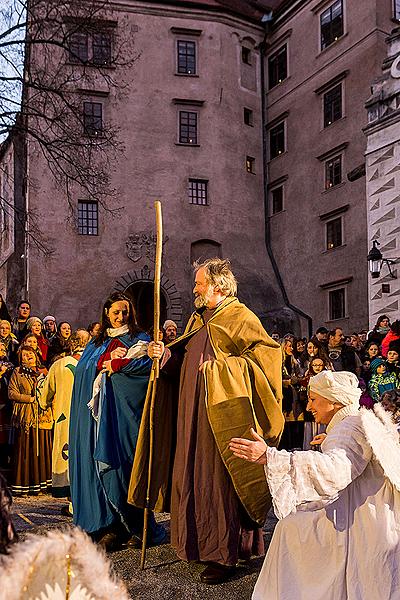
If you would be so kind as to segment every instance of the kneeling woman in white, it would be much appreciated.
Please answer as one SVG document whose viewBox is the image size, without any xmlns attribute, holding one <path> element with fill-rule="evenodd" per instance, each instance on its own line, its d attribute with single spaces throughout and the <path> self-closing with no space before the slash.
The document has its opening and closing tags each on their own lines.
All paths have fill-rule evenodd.
<svg viewBox="0 0 400 600">
<path fill-rule="evenodd" d="M 279 519 L 264 564 L 253 593 L 254 600 L 400 600 L 400 448 L 397 431 L 388 414 L 377 404 L 374 412 L 359 408 L 360 392 L 356 376 L 351 373 L 324 371 L 310 379 L 308 409 L 312 412 L 317 422 L 327 424 L 327 435 L 321 446 L 322 453 L 312 451 L 286 452 L 267 447 L 263 439 L 252 430 L 254 441 L 237 438 L 231 440 L 230 447 L 235 455 L 249 461 L 263 463 L 276 515 Z"/>
</svg>

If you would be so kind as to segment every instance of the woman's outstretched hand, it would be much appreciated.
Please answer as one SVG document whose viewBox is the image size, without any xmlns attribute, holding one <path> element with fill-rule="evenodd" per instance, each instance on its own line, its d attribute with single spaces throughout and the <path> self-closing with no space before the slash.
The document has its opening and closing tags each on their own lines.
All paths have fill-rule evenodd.
<svg viewBox="0 0 400 600">
<path fill-rule="evenodd" d="M 254 441 L 248 440 L 244 438 L 232 438 L 229 445 L 230 450 L 232 451 L 234 455 L 247 461 L 262 464 L 266 464 L 266 455 L 267 445 L 262 437 L 251 427 L 250 433 Z"/>
</svg>

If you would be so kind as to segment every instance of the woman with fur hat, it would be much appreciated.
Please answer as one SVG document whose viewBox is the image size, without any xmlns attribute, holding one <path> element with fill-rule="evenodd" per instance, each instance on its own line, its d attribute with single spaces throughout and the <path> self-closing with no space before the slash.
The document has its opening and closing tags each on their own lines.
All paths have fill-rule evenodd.
<svg viewBox="0 0 400 600">
<path fill-rule="evenodd" d="M 379 401 L 381 395 L 385 392 L 399 387 L 399 381 L 396 374 L 392 372 L 388 372 L 385 360 L 383 358 L 377 357 L 371 362 L 370 367 L 372 375 L 368 385 L 368 389 L 370 394 L 375 403 Z"/>
<path fill-rule="evenodd" d="M 310 379 L 307 409 L 313 413 L 316 421 L 327 425 L 327 434 L 321 445 L 321 452 L 305 451 L 292 452 L 280 451 L 266 445 L 262 437 L 252 430 L 252 440 L 237 438 L 231 439 L 232 460 L 239 458 L 265 465 L 265 474 L 273 500 L 275 514 L 279 518 L 264 564 L 253 593 L 252 600 L 305 600 L 311 598 L 329 600 L 393 600 L 400 597 L 400 448 L 396 426 L 380 404 L 375 405 L 373 410 L 359 409 L 360 391 L 357 378 L 353 373 L 324 371 Z M 373 568 L 378 556 L 379 568 Z"/>
</svg>

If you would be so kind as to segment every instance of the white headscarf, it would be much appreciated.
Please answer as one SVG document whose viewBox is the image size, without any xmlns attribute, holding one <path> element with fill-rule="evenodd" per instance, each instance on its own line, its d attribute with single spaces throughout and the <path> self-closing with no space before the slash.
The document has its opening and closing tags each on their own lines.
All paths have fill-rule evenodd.
<svg viewBox="0 0 400 600">
<path fill-rule="evenodd" d="M 358 379 L 355 374 L 346 371 L 334 372 L 328 370 L 323 371 L 316 375 L 311 377 L 309 381 L 309 386 L 310 390 L 315 392 L 324 398 L 332 402 L 347 406 L 354 404 L 358 405 L 361 394 L 361 390 L 358 386 Z"/>
</svg>

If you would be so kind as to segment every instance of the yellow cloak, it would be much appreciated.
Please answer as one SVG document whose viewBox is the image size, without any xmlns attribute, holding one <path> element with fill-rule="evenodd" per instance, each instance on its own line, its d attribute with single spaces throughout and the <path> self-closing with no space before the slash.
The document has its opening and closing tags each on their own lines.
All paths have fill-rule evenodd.
<svg viewBox="0 0 400 600">
<path fill-rule="evenodd" d="M 280 346 L 268 336 L 256 315 L 234 297 L 229 297 L 217 308 L 209 321 L 205 324 L 199 312 L 193 313 L 183 335 L 170 345 L 171 350 L 180 349 L 201 327 L 206 327 L 216 359 L 208 363 L 204 372 L 208 419 L 222 459 L 230 475 L 238 497 L 249 515 L 256 522 L 263 525 L 271 503 L 271 499 L 262 465 L 247 463 L 233 456 L 228 446 L 231 437 L 250 437 L 250 427 L 255 428 L 264 438 L 268 445 L 274 446 L 278 444 L 284 425 L 281 407 L 282 393 L 282 360 Z M 169 494 L 175 444 L 174 437 L 176 429 L 177 392 L 162 375 L 158 383 L 153 424 L 154 439 L 150 502 L 150 508 L 162 513 L 169 510 Z M 146 498 L 150 429 L 150 398 L 147 394 L 138 439 L 127 501 L 139 507 L 144 507 Z"/>
</svg>

